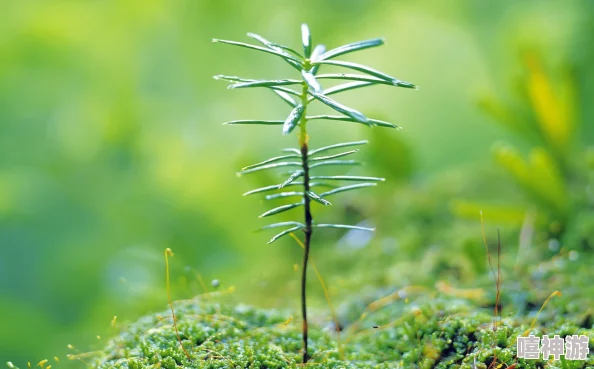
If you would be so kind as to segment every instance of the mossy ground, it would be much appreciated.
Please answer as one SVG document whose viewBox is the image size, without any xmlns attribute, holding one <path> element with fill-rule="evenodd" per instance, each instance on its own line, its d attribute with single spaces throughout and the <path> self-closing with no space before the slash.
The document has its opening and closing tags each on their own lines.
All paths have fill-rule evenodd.
<svg viewBox="0 0 594 369">
<path fill-rule="evenodd" d="M 594 356 L 590 355 L 588 361 L 570 361 L 516 360 L 516 338 L 529 328 L 531 319 L 504 317 L 493 332 L 493 315 L 486 309 L 478 309 L 471 301 L 435 294 L 400 300 L 375 306 L 375 311 L 363 310 L 360 303 L 346 304 L 347 309 L 355 319 L 344 318 L 339 347 L 336 333 L 328 329 L 312 328 L 310 333 L 312 358 L 307 367 L 320 368 L 488 368 L 496 360 L 494 367 L 504 368 L 515 363 L 524 368 L 590 368 L 594 366 Z M 301 335 L 298 321 L 288 321 L 291 314 L 278 311 L 262 310 L 242 305 L 232 306 L 211 299 L 198 298 L 193 300 L 180 301 L 175 304 L 178 327 L 182 341 L 191 358 L 187 358 L 177 339 L 169 311 L 144 317 L 124 330 L 120 335 L 112 339 L 94 365 L 98 368 L 138 369 L 163 367 L 169 369 L 182 368 L 291 368 L 300 366 Z M 592 346 L 594 339 L 591 317 L 575 314 L 546 314 L 530 332 L 538 336 L 558 334 L 563 337 L 571 334 L 588 335 Z"/>
</svg>

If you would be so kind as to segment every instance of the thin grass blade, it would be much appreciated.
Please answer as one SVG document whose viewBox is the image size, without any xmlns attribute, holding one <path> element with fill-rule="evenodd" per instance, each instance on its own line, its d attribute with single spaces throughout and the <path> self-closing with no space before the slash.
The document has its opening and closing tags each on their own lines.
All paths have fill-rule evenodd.
<svg viewBox="0 0 594 369">
<path fill-rule="evenodd" d="M 292 209 L 303 205 L 303 202 L 298 202 L 300 203 L 296 203 L 285 205 L 280 206 L 276 208 L 274 208 L 266 212 L 259 216 L 259 218 L 261 218 L 281 213 Z"/>
<path fill-rule="evenodd" d="M 289 115 L 286 119 L 283 125 L 283 129 L 282 131 L 283 135 L 290 134 L 297 125 L 302 117 L 305 111 L 305 107 L 301 104 L 299 104 L 291 111 Z"/>
<path fill-rule="evenodd" d="M 383 45 L 384 41 L 382 38 L 376 38 L 374 39 L 366 40 L 352 43 L 338 47 L 328 51 L 320 56 L 318 60 L 325 60 L 329 59 L 348 53 L 366 49 Z"/>
<path fill-rule="evenodd" d="M 312 150 L 311 149 L 308 153 L 309 156 L 322 152 L 337 148 L 356 146 L 367 144 L 369 142 L 366 140 L 361 140 L 363 141 L 359 141 L 340 143 L 331 145 Z"/>
</svg>

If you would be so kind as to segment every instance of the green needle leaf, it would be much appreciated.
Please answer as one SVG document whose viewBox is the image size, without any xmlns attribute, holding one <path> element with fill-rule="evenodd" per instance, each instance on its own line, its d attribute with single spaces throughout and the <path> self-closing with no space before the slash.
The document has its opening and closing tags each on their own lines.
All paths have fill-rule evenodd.
<svg viewBox="0 0 594 369">
<path fill-rule="evenodd" d="M 234 120 L 236 121 L 231 121 L 223 123 L 223 125 L 237 125 L 241 124 L 256 125 L 281 125 L 285 122 L 284 121 L 278 120 Z"/>
<path fill-rule="evenodd" d="M 311 158 L 307 161 L 311 162 L 314 162 L 331 159 L 337 158 L 349 155 L 355 153 L 359 151 L 358 149 L 354 150 L 327 156 L 312 158 Z"/>
<path fill-rule="evenodd" d="M 346 91 L 364 87 L 373 85 L 376 83 L 370 82 L 364 82 L 358 81 L 356 82 L 352 82 L 338 85 L 324 90 L 323 93 L 325 95 L 330 95 Z"/>
<path fill-rule="evenodd" d="M 289 85 L 301 84 L 303 82 L 299 80 L 284 79 L 286 80 L 258 80 L 247 82 L 242 82 L 233 84 L 228 86 L 229 89 L 241 88 L 256 87 L 273 87 Z"/>
<path fill-rule="evenodd" d="M 372 84 L 383 84 L 393 86 L 392 81 L 383 79 L 368 75 L 355 74 L 343 73 L 333 73 L 329 74 L 323 74 L 315 76 L 318 79 L 329 79 L 346 80 L 360 82 L 368 82 Z"/>
<path fill-rule="evenodd" d="M 290 192 L 283 192 L 275 194 L 265 196 L 266 201 L 267 200 L 270 200 L 280 198 L 296 196 L 303 196 L 304 192 L 292 191 Z"/>
<path fill-rule="evenodd" d="M 282 167 L 295 166 L 301 167 L 303 163 L 299 162 L 282 162 L 278 163 L 272 163 L 259 166 L 250 168 L 251 169 L 242 170 L 236 174 L 240 175 L 246 174 L 262 170 Z"/>
<path fill-rule="evenodd" d="M 305 227 L 303 224 L 295 221 L 290 221 L 286 222 L 281 222 L 268 225 L 265 226 L 257 230 L 259 231 L 276 228 L 280 227 L 291 226 L 296 226 Z"/>
<path fill-rule="evenodd" d="M 401 81 L 391 76 L 370 67 L 365 66 L 357 63 L 342 61 L 324 60 L 319 61 L 314 64 L 324 64 L 338 66 L 347 68 L 355 70 L 366 73 L 370 75 L 387 81 L 396 86 L 417 89 L 417 86 L 411 83 Z"/>
<path fill-rule="evenodd" d="M 310 58 L 313 61 L 317 60 L 326 50 L 326 46 L 322 44 L 318 44 L 314 49 Z M 314 76 L 317 72 L 320 66 L 319 65 L 315 65 L 311 70 L 311 72 Z"/>
<path fill-rule="evenodd" d="M 331 99 L 324 95 L 315 93 L 316 92 L 308 91 L 315 98 L 333 109 L 350 117 L 356 121 L 362 123 L 367 123 L 367 118 L 363 114 L 358 111 L 351 108 L 345 106 Z"/>
<path fill-rule="evenodd" d="M 318 179 L 335 180 L 356 181 L 385 181 L 385 179 L 383 178 L 372 177 L 354 176 L 311 176 L 310 179 Z"/>
<path fill-rule="evenodd" d="M 372 232 L 375 231 L 375 228 L 362 227 L 358 226 L 347 225 L 337 224 L 316 224 L 318 225 L 313 225 L 313 227 L 320 228 L 333 228 L 350 229 L 366 231 Z"/>
<path fill-rule="evenodd" d="M 249 191 L 243 194 L 243 196 L 246 196 L 258 193 L 270 191 L 279 189 L 280 184 L 274 184 L 276 185 L 272 185 L 259 188 L 252 190 Z M 283 186 L 285 187 L 301 185 L 303 185 L 303 182 L 294 182 Z"/>
<path fill-rule="evenodd" d="M 275 89 L 271 89 L 274 93 L 278 95 L 281 99 L 288 103 L 293 108 L 297 106 L 297 102 L 287 93 L 286 92 Z"/>
<path fill-rule="evenodd" d="M 278 190 L 280 185 L 276 184 L 274 185 L 266 186 L 264 187 L 251 190 L 243 194 L 243 196 L 246 196 L 258 193 L 276 190 Z M 310 188 L 315 187 L 317 187 L 336 188 L 337 186 L 329 183 L 323 182 L 311 182 L 310 184 Z M 299 186 L 303 185 L 303 182 L 293 182 L 291 183 L 286 185 L 283 187 L 295 186 Z"/>
<path fill-rule="evenodd" d="M 281 232 L 273 237 L 268 243 L 268 244 L 272 243 L 282 237 L 286 235 L 296 231 L 303 228 L 302 226 L 296 226 L 298 227 L 294 227 Z"/>
<path fill-rule="evenodd" d="M 302 61 L 303 61 L 303 57 L 296 51 L 290 47 L 272 42 L 259 35 L 254 33 L 249 32 L 248 31 L 247 36 L 256 40 L 263 44 L 269 48 L 280 52 L 285 52 L 282 50 L 285 50 L 293 54 L 293 56 Z"/>
<path fill-rule="evenodd" d="M 361 162 L 353 160 L 326 160 L 328 161 L 323 161 L 315 163 L 309 166 L 310 169 L 313 169 L 317 167 L 331 165 L 359 165 L 362 163 Z"/>
<path fill-rule="evenodd" d="M 268 211 L 259 216 L 259 218 L 261 218 L 277 214 L 303 205 L 303 202 L 298 202 L 300 203 L 296 203 L 285 205 L 283 205 Z"/>
<path fill-rule="evenodd" d="M 333 58 L 337 56 L 356 51 L 365 49 L 379 46 L 383 44 L 384 40 L 381 38 L 373 39 L 362 41 L 352 43 L 338 47 L 327 52 L 320 56 L 319 60 L 325 60 Z"/>
<path fill-rule="evenodd" d="M 310 58 L 312 49 L 311 50 L 312 39 L 310 31 L 307 25 L 305 23 L 301 25 L 302 41 L 304 53 L 305 58 Z"/>
<path fill-rule="evenodd" d="M 318 119 L 338 121 L 362 123 L 358 121 L 349 117 L 342 116 L 322 115 L 317 116 L 308 116 L 307 119 L 310 120 L 314 120 Z M 367 118 L 367 123 L 363 123 L 369 126 L 378 126 L 390 128 L 395 128 L 399 129 L 401 128 L 391 123 L 375 119 Z"/>
<path fill-rule="evenodd" d="M 300 157 L 301 155 L 301 151 L 299 149 L 295 148 L 285 148 L 280 151 L 285 152 L 292 152 L 299 155 Z"/>
<path fill-rule="evenodd" d="M 296 127 L 304 113 L 305 109 L 305 108 L 301 103 L 294 108 L 286 119 L 283 125 L 283 129 L 282 133 L 285 135 L 291 133 L 295 127 Z"/>
<path fill-rule="evenodd" d="M 322 198 L 313 192 L 311 191 L 306 191 L 307 196 L 311 199 L 321 204 L 326 205 L 324 206 L 332 205 L 330 202 Z"/>
<path fill-rule="evenodd" d="M 343 186 L 320 194 L 320 197 L 323 197 L 339 193 L 366 187 L 375 187 L 377 183 L 360 183 L 362 184 L 358 184 Z"/>
<path fill-rule="evenodd" d="M 363 145 L 368 143 L 367 139 L 362 141 L 348 142 L 335 144 L 323 147 L 317 149 L 311 150 L 308 153 L 309 156 L 315 155 L 315 154 L 333 149 L 338 148 L 346 147 Z"/>
<path fill-rule="evenodd" d="M 284 187 L 285 187 L 291 183 L 296 179 L 303 175 L 305 173 L 301 170 L 300 170 L 291 174 L 291 175 L 287 180 L 277 187 L 277 189 L 281 189 Z"/>
<path fill-rule="evenodd" d="M 253 168 L 270 163 L 290 158 L 300 157 L 300 155 L 294 154 L 288 154 L 290 155 L 285 155 L 274 157 L 258 163 L 246 166 L 241 169 L 242 171 Z"/>
<path fill-rule="evenodd" d="M 302 70 L 301 73 L 303 77 L 303 78 L 309 87 L 316 93 L 321 93 L 322 89 L 322 87 L 321 86 L 312 73 L 308 72 L 309 71 Z"/>
<path fill-rule="evenodd" d="M 234 41 L 224 40 L 213 38 L 212 42 L 217 42 L 237 46 L 252 49 L 279 56 L 288 62 L 292 65 L 296 67 L 298 66 L 299 70 L 303 69 L 300 60 L 283 52 L 271 49 L 249 44 Z"/>
</svg>

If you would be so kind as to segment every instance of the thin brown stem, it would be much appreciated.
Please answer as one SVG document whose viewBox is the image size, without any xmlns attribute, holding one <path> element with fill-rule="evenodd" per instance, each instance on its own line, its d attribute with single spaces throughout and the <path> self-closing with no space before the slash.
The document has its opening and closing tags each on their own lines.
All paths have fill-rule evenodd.
<svg viewBox="0 0 594 369">
<path fill-rule="evenodd" d="M 308 139 L 306 127 L 307 121 L 305 112 L 304 111 L 300 124 L 300 145 L 303 174 L 303 181 L 304 193 L 303 197 L 304 203 L 304 215 L 305 221 L 304 236 L 304 253 L 301 280 L 301 308 L 303 321 L 302 326 L 303 348 L 303 354 L 302 363 L 306 364 L 310 357 L 308 351 L 308 330 L 307 307 L 306 284 L 307 286 L 307 270 L 309 258 L 311 237 L 313 233 L 311 207 L 311 201 L 308 195 L 310 188 L 310 179 L 308 159 Z M 302 91 L 302 103 L 307 107 L 307 85 L 304 83 Z"/>
<path fill-rule="evenodd" d="M 312 224 L 312 218 L 310 202 L 311 201 L 307 194 L 309 190 L 309 169 L 307 161 L 308 159 L 308 148 L 307 143 L 303 143 L 301 149 L 304 174 L 304 208 L 305 226 L 304 231 L 305 235 L 304 244 L 304 254 L 301 279 L 301 306 L 303 321 L 303 363 L 307 362 L 309 358 L 308 351 L 308 325 L 307 314 L 306 291 L 307 265 L 308 266 L 310 247 L 311 236 L 313 231 Z"/>
</svg>

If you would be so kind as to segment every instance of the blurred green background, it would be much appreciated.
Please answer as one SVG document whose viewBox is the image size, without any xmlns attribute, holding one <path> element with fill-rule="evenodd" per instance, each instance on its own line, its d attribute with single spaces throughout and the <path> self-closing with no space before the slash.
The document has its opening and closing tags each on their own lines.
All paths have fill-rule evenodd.
<svg viewBox="0 0 594 369">
<path fill-rule="evenodd" d="M 31 363 L 57 355 L 64 361 L 67 343 L 86 351 L 98 346 L 96 335 L 109 336 L 112 317 L 124 322 L 165 306 L 163 249 L 171 247 L 176 255 L 171 261 L 175 298 L 187 298 L 203 291 L 199 281 L 221 280 L 221 288 L 236 287 L 236 300 L 263 306 L 293 307 L 295 301 L 276 298 L 296 282 L 293 264 L 301 262 L 300 251 L 288 240 L 266 246 L 269 234 L 251 232 L 265 223 L 256 217 L 269 207 L 257 198 L 242 198 L 242 192 L 277 180 L 267 175 L 237 178 L 234 171 L 296 145 L 296 137 L 281 136 L 279 129 L 220 126 L 221 122 L 236 119 L 283 119 L 289 108 L 266 90 L 226 90 L 225 84 L 211 79 L 217 73 L 253 78 L 294 78 L 294 70 L 274 57 L 211 42 L 212 37 L 245 41 L 245 32 L 252 31 L 280 43 L 299 46 L 299 24 L 308 22 L 315 42 L 333 47 L 349 42 L 384 36 L 387 45 L 342 59 L 361 62 L 420 86 L 420 91 L 382 87 L 348 93 L 338 99 L 372 117 L 403 125 L 403 131 L 371 130 L 355 125 L 312 124 L 312 146 L 365 138 L 372 142 L 360 153 L 368 165 L 362 171 L 389 179 L 376 190 L 349 197 L 329 210 L 316 209 L 322 219 L 356 222 L 366 219 L 379 227 L 372 241 L 384 248 L 400 239 L 404 228 L 409 236 L 427 231 L 414 225 L 455 218 L 449 210 L 453 192 L 460 201 L 489 200 L 493 205 L 530 203 L 492 158 L 492 144 L 504 140 L 525 154 L 532 146 L 486 114 L 480 102 L 492 96 L 530 111 L 519 86 L 526 75 L 525 53 L 535 56 L 552 76 L 572 75 L 573 106 L 582 124 L 571 147 L 593 145 L 594 51 L 594 1 L 369 1 L 365 0 L 249 1 L 164 0 L 44 1 L 4 1 L 0 13 L 0 255 L 0 362 Z M 345 250 L 332 247 L 343 233 L 329 234 L 316 246 L 343 254 Z M 505 215 L 507 230 L 517 236 L 522 218 Z M 475 220 L 454 239 L 481 236 Z M 434 246 L 426 239 L 410 241 L 419 256 Z M 401 192 L 418 202 L 401 206 Z M 394 218 L 391 214 L 412 209 L 414 214 Z M 587 150 L 570 153 L 578 159 L 590 154 Z"/>
</svg>

